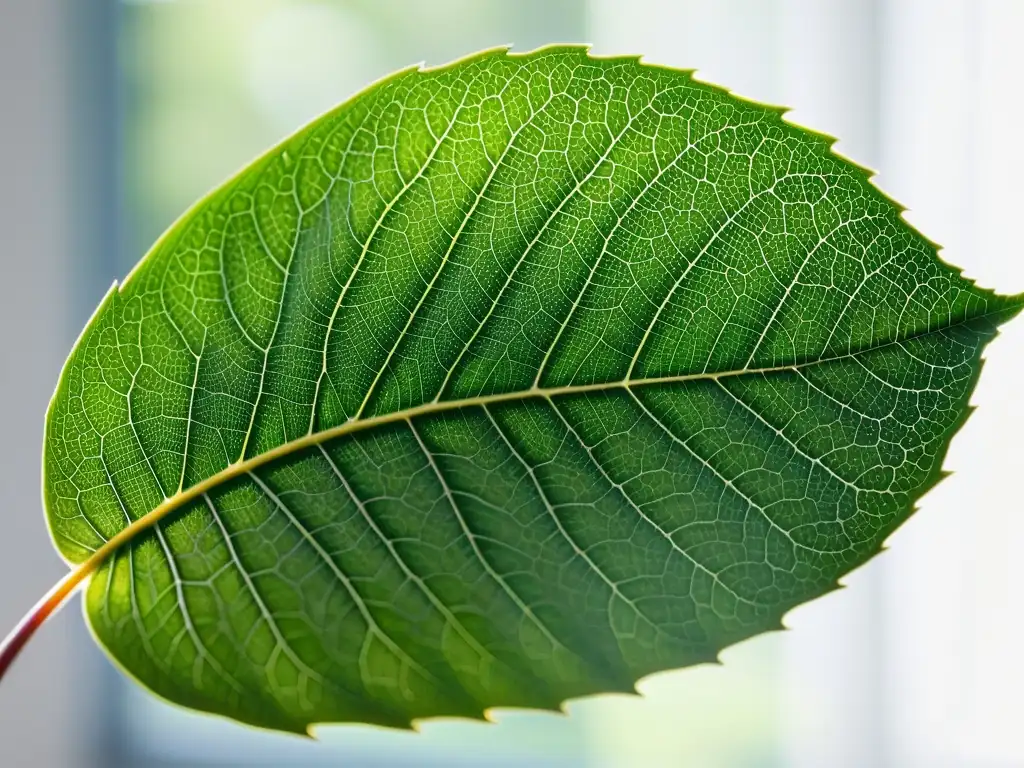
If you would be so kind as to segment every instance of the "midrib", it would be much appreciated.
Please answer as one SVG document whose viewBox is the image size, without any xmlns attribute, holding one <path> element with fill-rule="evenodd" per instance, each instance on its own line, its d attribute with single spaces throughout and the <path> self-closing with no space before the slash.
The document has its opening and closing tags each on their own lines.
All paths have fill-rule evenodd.
<svg viewBox="0 0 1024 768">
<path fill-rule="evenodd" d="M 960 319 L 948 325 L 909 335 L 835 356 L 772 367 L 746 368 L 716 372 L 710 372 L 550 387 L 538 387 L 458 399 L 435 401 L 381 415 L 355 419 L 321 431 L 309 433 L 262 453 L 234 463 L 217 473 L 167 498 L 152 510 L 127 526 L 109 539 L 74 570 L 95 571 L 112 553 L 144 531 L 183 506 L 227 482 L 245 475 L 269 463 L 300 451 L 344 436 L 419 417 L 474 407 L 534 399 L 548 399 L 558 397 L 704 380 L 715 380 L 740 376 L 792 371 L 860 356 L 909 341 L 939 333 L 973 322 L 1014 311 L 1014 307 L 1008 306 L 994 311 Z"/>
<path fill-rule="evenodd" d="M 238 461 L 206 479 L 169 497 L 144 516 L 133 522 L 105 542 L 86 559 L 72 568 L 34 607 L 0 645 L 0 677 L 40 626 L 114 553 L 137 536 L 186 504 L 226 482 L 252 472 L 262 466 L 308 447 L 315 446 L 336 438 L 400 421 L 409 421 L 417 417 L 467 408 L 535 398 L 548 399 L 555 397 L 701 380 L 717 380 L 730 377 L 791 371 L 859 356 L 991 317 L 1000 316 L 996 323 L 1008 320 L 1024 306 L 1024 295 L 1003 298 L 1006 304 L 996 310 L 969 317 L 962 317 L 944 326 L 907 335 L 831 357 L 766 368 L 745 368 L 720 372 L 691 374 L 555 387 L 536 387 L 510 392 L 454 400 L 436 401 L 378 416 L 351 420 L 335 427 L 306 435 L 251 458 Z"/>
</svg>

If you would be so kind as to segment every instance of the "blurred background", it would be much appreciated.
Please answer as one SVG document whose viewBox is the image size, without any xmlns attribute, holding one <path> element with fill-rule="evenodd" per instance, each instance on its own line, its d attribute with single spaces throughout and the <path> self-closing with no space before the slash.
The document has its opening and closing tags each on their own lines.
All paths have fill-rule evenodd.
<svg viewBox="0 0 1024 768">
<path fill-rule="evenodd" d="M 273 142 L 371 81 L 409 63 L 441 64 L 484 47 L 511 43 L 521 52 L 549 42 L 592 42 L 596 53 L 643 53 L 650 62 L 686 67 L 747 97 L 794 107 L 789 120 L 841 137 L 836 150 L 881 172 L 875 182 L 910 208 L 906 217 L 945 249 L 942 255 L 985 285 L 1007 293 L 1024 291 L 1020 209 L 1024 206 L 1024 105 L 1024 0 L 319 0 L 0 0 L 0 490 L 4 524 L 0 544 L 0 630 L 7 631 L 64 570 L 46 537 L 37 484 L 43 413 L 65 353 L 112 280 L 123 275 L 188 204 Z M 1024 321 L 1017 321 L 994 343 L 974 402 L 981 407 L 954 442 L 946 465 L 956 473 L 925 498 L 919 513 L 891 538 L 889 551 L 846 579 L 847 588 L 792 612 L 786 621 L 793 631 L 756 638 L 723 653 L 724 665 L 656 675 L 640 684 L 645 698 L 600 697 L 568 705 L 569 717 L 499 711 L 499 726 L 432 721 L 417 735 L 351 726 L 319 729 L 319 743 L 263 733 L 176 710 L 127 684 L 91 643 L 76 602 L 40 633 L 0 688 L 0 766 L 35 768 L 226 766 L 468 767 L 517 766 L 760 768 L 790 766 L 823 768 L 999 768 L 1024 765 L 1024 555 L 1024 517 L 1018 483 L 1022 472 Z"/>
</svg>

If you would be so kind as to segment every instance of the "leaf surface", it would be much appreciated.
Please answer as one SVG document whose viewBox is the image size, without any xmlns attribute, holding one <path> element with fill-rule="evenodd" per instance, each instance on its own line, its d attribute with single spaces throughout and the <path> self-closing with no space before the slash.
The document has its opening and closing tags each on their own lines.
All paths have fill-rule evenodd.
<svg viewBox="0 0 1024 768">
<path fill-rule="evenodd" d="M 949 439 L 965 420 L 984 345 L 1021 306 L 1021 297 L 1000 297 L 963 279 L 869 182 L 868 173 L 830 152 L 831 139 L 785 123 L 780 110 L 744 101 L 681 72 L 623 59 L 591 59 L 583 48 L 552 48 L 521 56 L 493 50 L 438 70 L 398 72 L 309 125 L 200 202 L 166 233 L 125 282 L 108 294 L 68 359 L 47 418 L 44 487 L 47 516 L 58 549 L 78 564 L 137 520 L 158 520 L 116 549 L 88 584 L 84 610 L 99 642 L 135 679 L 170 701 L 264 727 L 302 732 L 312 723 L 352 721 L 398 726 L 432 715 L 479 717 L 491 706 L 557 707 L 566 699 L 600 691 L 629 691 L 644 674 L 713 660 L 722 647 L 779 626 L 786 610 L 835 588 L 839 577 L 872 556 L 939 477 Z"/>
</svg>

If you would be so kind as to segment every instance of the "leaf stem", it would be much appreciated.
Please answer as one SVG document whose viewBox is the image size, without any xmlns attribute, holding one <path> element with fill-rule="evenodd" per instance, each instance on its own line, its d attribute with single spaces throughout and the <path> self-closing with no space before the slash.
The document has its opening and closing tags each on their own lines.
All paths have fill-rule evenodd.
<svg viewBox="0 0 1024 768">
<path fill-rule="evenodd" d="M 61 607 L 94 572 L 116 551 L 137 536 L 139 532 L 152 526 L 174 508 L 166 502 L 153 511 L 125 527 L 95 550 L 91 556 L 61 578 L 21 620 L 0 644 L 0 682 L 20 652 L 41 625 Z"/>
<path fill-rule="evenodd" d="M 65 575 L 21 620 L 0 645 L 0 680 L 2 680 L 11 665 L 20 652 L 42 624 L 66 602 L 68 598 L 101 563 L 91 558 Z M 104 558 L 109 555 L 109 551 L 104 551 Z"/>
</svg>

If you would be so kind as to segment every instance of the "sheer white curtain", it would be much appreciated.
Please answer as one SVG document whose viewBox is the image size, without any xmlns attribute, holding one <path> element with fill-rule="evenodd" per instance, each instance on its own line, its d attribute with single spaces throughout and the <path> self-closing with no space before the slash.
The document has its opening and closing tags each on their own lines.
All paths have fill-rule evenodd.
<svg viewBox="0 0 1024 768">
<path fill-rule="evenodd" d="M 973 401 L 981 407 L 953 443 L 946 466 L 957 473 L 924 498 L 920 512 L 890 539 L 890 550 L 843 581 L 850 587 L 792 612 L 785 623 L 795 630 L 779 638 L 759 638 L 725 653 L 726 667 L 697 673 L 711 680 L 700 687 L 694 672 L 673 673 L 645 684 L 652 709 L 693 708 L 684 699 L 729 682 L 729 666 L 757 658 L 774 667 L 770 692 L 780 712 L 775 725 L 784 764 L 799 766 L 1007 766 L 1024 764 L 1020 693 L 1024 686 L 1024 624 L 1018 596 L 1024 586 L 1024 516 L 1016 483 L 1024 464 L 1018 441 L 1024 430 L 1024 403 L 1017 382 L 1024 373 L 1024 326 L 1017 322 L 990 348 L 985 374 Z M 1014 0 L 636 0 L 590 0 L 591 35 L 598 53 L 644 53 L 649 61 L 699 69 L 699 76 L 754 99 L 796 107 L 789 120 L 841 137 L 835 150 L 881 172 L 875 183 L 910 208 L 906 218 L 946 248 L 942 255 L 985 285 L 1006 292 L 1024 291 L 1024 257 L 1018 236 L 1024 163 L 1020 148 L 1024 114 L 1018 95 L 1024 71 L 1024 3 Z M 630 749 L 653 749 L 639 730 L 608 740 L 609 764 L 625 765 Z M 672 755 L 651 752 L 651 759 L 669 765 Z M 732 702 L 740 719 L 747 704 Z"/>
</svg>

